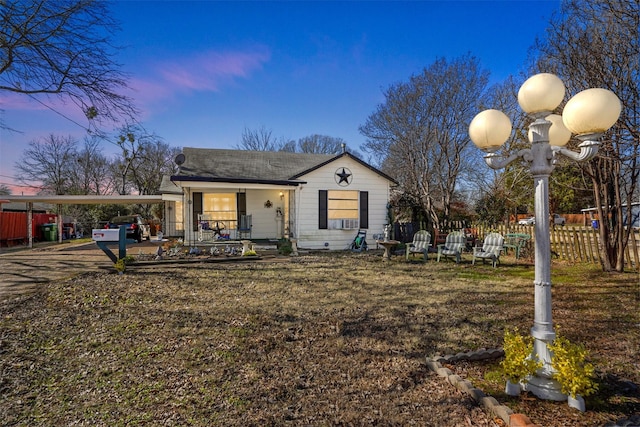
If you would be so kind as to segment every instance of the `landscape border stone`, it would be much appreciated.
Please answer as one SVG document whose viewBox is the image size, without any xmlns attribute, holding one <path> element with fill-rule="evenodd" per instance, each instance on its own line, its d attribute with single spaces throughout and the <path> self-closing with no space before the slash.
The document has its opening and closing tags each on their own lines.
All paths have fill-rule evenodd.
<svg viewBox="0 0 640 427">
<path fill-rule="evenodd" d="M 470 361 L 491 360 L 504 356 L 504 351 L 501 349 L 479 349 L 479 350 L 468 352 L 461 352 L 454 355 L 427 357 L 426 362 L 427 367 L 439 376 L 444 378 L 452 385 L 462 392 L 470 396 L 488 415 L 502 419 L 507 426 L 512 427 L 540 427 L 539 425 L 532 423 L 528 417 L 522 414 L 516 414 L 508 407 L 499 403 L 494 397 L 486 395 L 483 391 L 473 386 L 471 382 L 462 378 L 458 375 L 454 374 L 450 369 L 442 366 L 442 363 L 453 363 L 461 361 Z"/>
<path fill-rule="evenodd" d="M 453 363 L 461 361 L 470 361 L 491 360 L 499 358 L 504 356 L 504 349 L 483 349 L 475 351 L 458 353 L 454 355 L 427 357 L 426 364 L 429 369 L 445 379 L 460 391 L 470 396 L 488 414 L 502 419 L 508 427 L 542 427 L 532 422 L 525 414 L 515 413 L 508 407 L 500 404 L 495 398 L 488 396 L 481 390 L 474 387 L 470 381 L 463 379 L 458 375 L 454 374 L 450 369 L 442 366 L 442 363 Z M 627 418 L 623 418 L 613 422 L 606 423 L 603 427 L 640 427 L 640 414 Z"/>
</svg>

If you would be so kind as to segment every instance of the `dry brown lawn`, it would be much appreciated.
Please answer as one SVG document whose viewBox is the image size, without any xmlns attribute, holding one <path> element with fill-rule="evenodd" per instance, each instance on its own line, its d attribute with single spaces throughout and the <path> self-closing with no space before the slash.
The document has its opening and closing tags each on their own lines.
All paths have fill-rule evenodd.
<svg viewBox="0 0 640 427">
<path fill-rule="evenodd" d="M 236 263 L 157 264 L 131 267 L 123 277 L 109 271 L 90 273 L 67 280 L 52 282 L 37 293 L 0 301 L 0 422 L 1 426 L 126 425 L 266 426 L 270 425 L 485 426 L 503 425 L 425 367 L 426 357 L 501 346 L 504 328 L 530 329 L 533 318 L 533 266 L 507 257 L 498 269 L 479 265 L 427 262 L 406 263 L 400 256 L 384 264 L 378 252 L 358 254 L 340 252 L 311 254 L 295 258 Z M 637 273 L 607 275 L 593 267 L 553 264 L 554 320 L 568 339 L 585 344 L 598 371 L 599 393 L 587 399 L 587 412 L 580 414 L 563 403 L 541 401 L 525 394 L 517 398 L 506 398 L 497 361 L 456 364 L 451 368 L 505 404 L 543 426 L 598 426 L 640 413 L 639 318 L 640 283 Z"/>
</svg>

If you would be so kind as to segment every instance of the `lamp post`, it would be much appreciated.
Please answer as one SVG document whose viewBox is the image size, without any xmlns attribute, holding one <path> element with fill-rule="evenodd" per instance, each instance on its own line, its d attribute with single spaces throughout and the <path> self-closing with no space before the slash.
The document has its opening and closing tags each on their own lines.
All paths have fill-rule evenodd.
<svg viewBox="0 0 640 427">
<path fill-rule="evenodd" d="M 486 152 L 485 161 L 492 169 L 500 169 L 517 160 L 522 160 L 527 164 L 533 177 L 535 193 L 535 235 L 534 322 L 531 332 L 534 342 L 533 357 L 542 362 L 543 366 L 523 387 L 540 398 L 550 400 L 566 400 L 566 396 L 560 390 L 560 386 L 552 377 L 551 355 L 547 346 L 556 338 L 552 320 L 551 300 L 550 233 L 548 181 L 557 156 L 561 154 L 577 161 L 587 161 L 597 154 L 601 135 L 616 122 L 621 112 L 621 103 L 615 94 L 605 89 L 588 89 L 576 95 L 568 101 L 561 116 L 551 114 L 564 99 L 565 87 L 562 81 L 553 74 L 543 73 L 530 77 L 519 89 L 518 102 L 523 111 L 534 119 L 529 128 L 530 148 L 522 149 L 509 155 L 501 155 L 496 152 L 508 139 L 512 130 L 510 119 L 502 112 L 497 110 L 486 110 L 478 114 L 472 121 L 469 127 L 470 138 L 478 148 Z M 572 133 L 582 142 L 578 153 L 564 147 Z"/>
</svg>

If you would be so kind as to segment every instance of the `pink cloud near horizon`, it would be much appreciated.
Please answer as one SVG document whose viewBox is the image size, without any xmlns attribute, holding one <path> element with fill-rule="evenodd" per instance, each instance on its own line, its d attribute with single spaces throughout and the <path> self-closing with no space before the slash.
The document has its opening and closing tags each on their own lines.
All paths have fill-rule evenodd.
<svg viewBox="0 0 640 427">
<path fill-rule="evenodd" d="M 209 51 L 168 61 L 157 63 L 131 78 L 128 83 L 129 89 L 124 92 L 134 100 L 134 104 L 145 107 L 152 105 L 160 100 L 171 98 L 177 93 L 185 91 L 194 91 L 217 92 L 226 84 L 231 84 L 235 78 L 246 78 L 253 72 L 262 68 L 264 64 L 270 60 L 271 54 L 267 47 L 257 47 L 253 50 L 226 52 Z M 0 94 L 0 108 L 23 111 L 48 110 L 45 106 L 21 94 Z M 49 106 L 65 115 L 77 120 L 81 119 L 84 114 L 72 103 L 63 101 L 59 99 L 50 98 L 45 101 Z"/>
<path fill-rule="evenodd" d="M 245 78 L 255 71 L 260 69 L 270 58 L 270 51 L 265 48 L 259 48 L 252 51 L 242 52 L 220 52 L 210 51 L 189 57 L 159 65 L 161 75 L 173 88 L 199 91 L 219 91 L 221 86 L 237 78 Z"/>
<path fill-rule="evenodd" d="M 143 121 L 159 109 L 166 108 L 167 101 L 185 93 L 198 92 L 218 92 L 238 78 L 247 78 L 254 72 L 261 69 L 265 63 L 270 60 L 271 54 L 267 47 L 257 47 L 251 50 L 227 52 L 208 51 L 154 63 L 140 69 L 129 81 L 129 90 L 127 94 L 141 109 Z"/>
<path fill-rule="evenodd" d="M 35 101 L 28 96 L 19 93 L 5 92 L 0 92 L 0 108 L 10 110 L 25 110 L 30 111 L 45 110 L 46 108 L 41 104 Z"/>
</svg>

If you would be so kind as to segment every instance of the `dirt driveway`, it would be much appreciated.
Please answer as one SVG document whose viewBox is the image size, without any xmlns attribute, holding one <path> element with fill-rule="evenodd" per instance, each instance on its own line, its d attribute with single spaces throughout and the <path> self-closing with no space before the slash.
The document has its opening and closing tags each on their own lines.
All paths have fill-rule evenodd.
<svg viewBox="0 0 640 427">
<path fill-rule="evenodd" d="M 34 290 L 41 284 L 56 280 L 64 279 L 89 270 L 105 269 L 112 267 L 112 262 L 103 251 L 99 249 L 93 241 L 81 244 L 64 243 L 22 250 L 13 250 L 8 252 L 0 253 L 0 300 L 12 295 L 27 293 Z M 149 241 L 129 245 L 127 249 L 130 254 L 138 254 L 141 249 L 143 253 L 154 253 L 157 247 L 155 243 Z M 117 243 L 110 249 L 117 255 Z"/>
<path fill-rule="evenodd" d="M 93 242 L 77 244 L 66 242 L 62 244 L 54 243 L 47 243 L 32 249 L 11 249 L 1 248 L 5 252 L 0 252 L 0 301 L 12 295 L 18 295 L 34 291 L 42 284 L 57 280 L 69 278 L 75 275 L 89 271 L 102 269 L 113 270 L 113 264 L 106 254 Z M 127 245 L 127 254 L 135 256 L 141 254 L 152 255 L 156 253 L 159 242 L 151 240 Z M 275 247 L 266 246 L 260 248 L 261 260 L 268 262 L 281 261 L 288 261 L 289 257 L 278 257 Z M 118 254 L 118 244 L 116 242 L 106 244 L 117 257 Z M 218 259 L 214 261 L 225 261 L 225 259 Z"/>
</svg>

